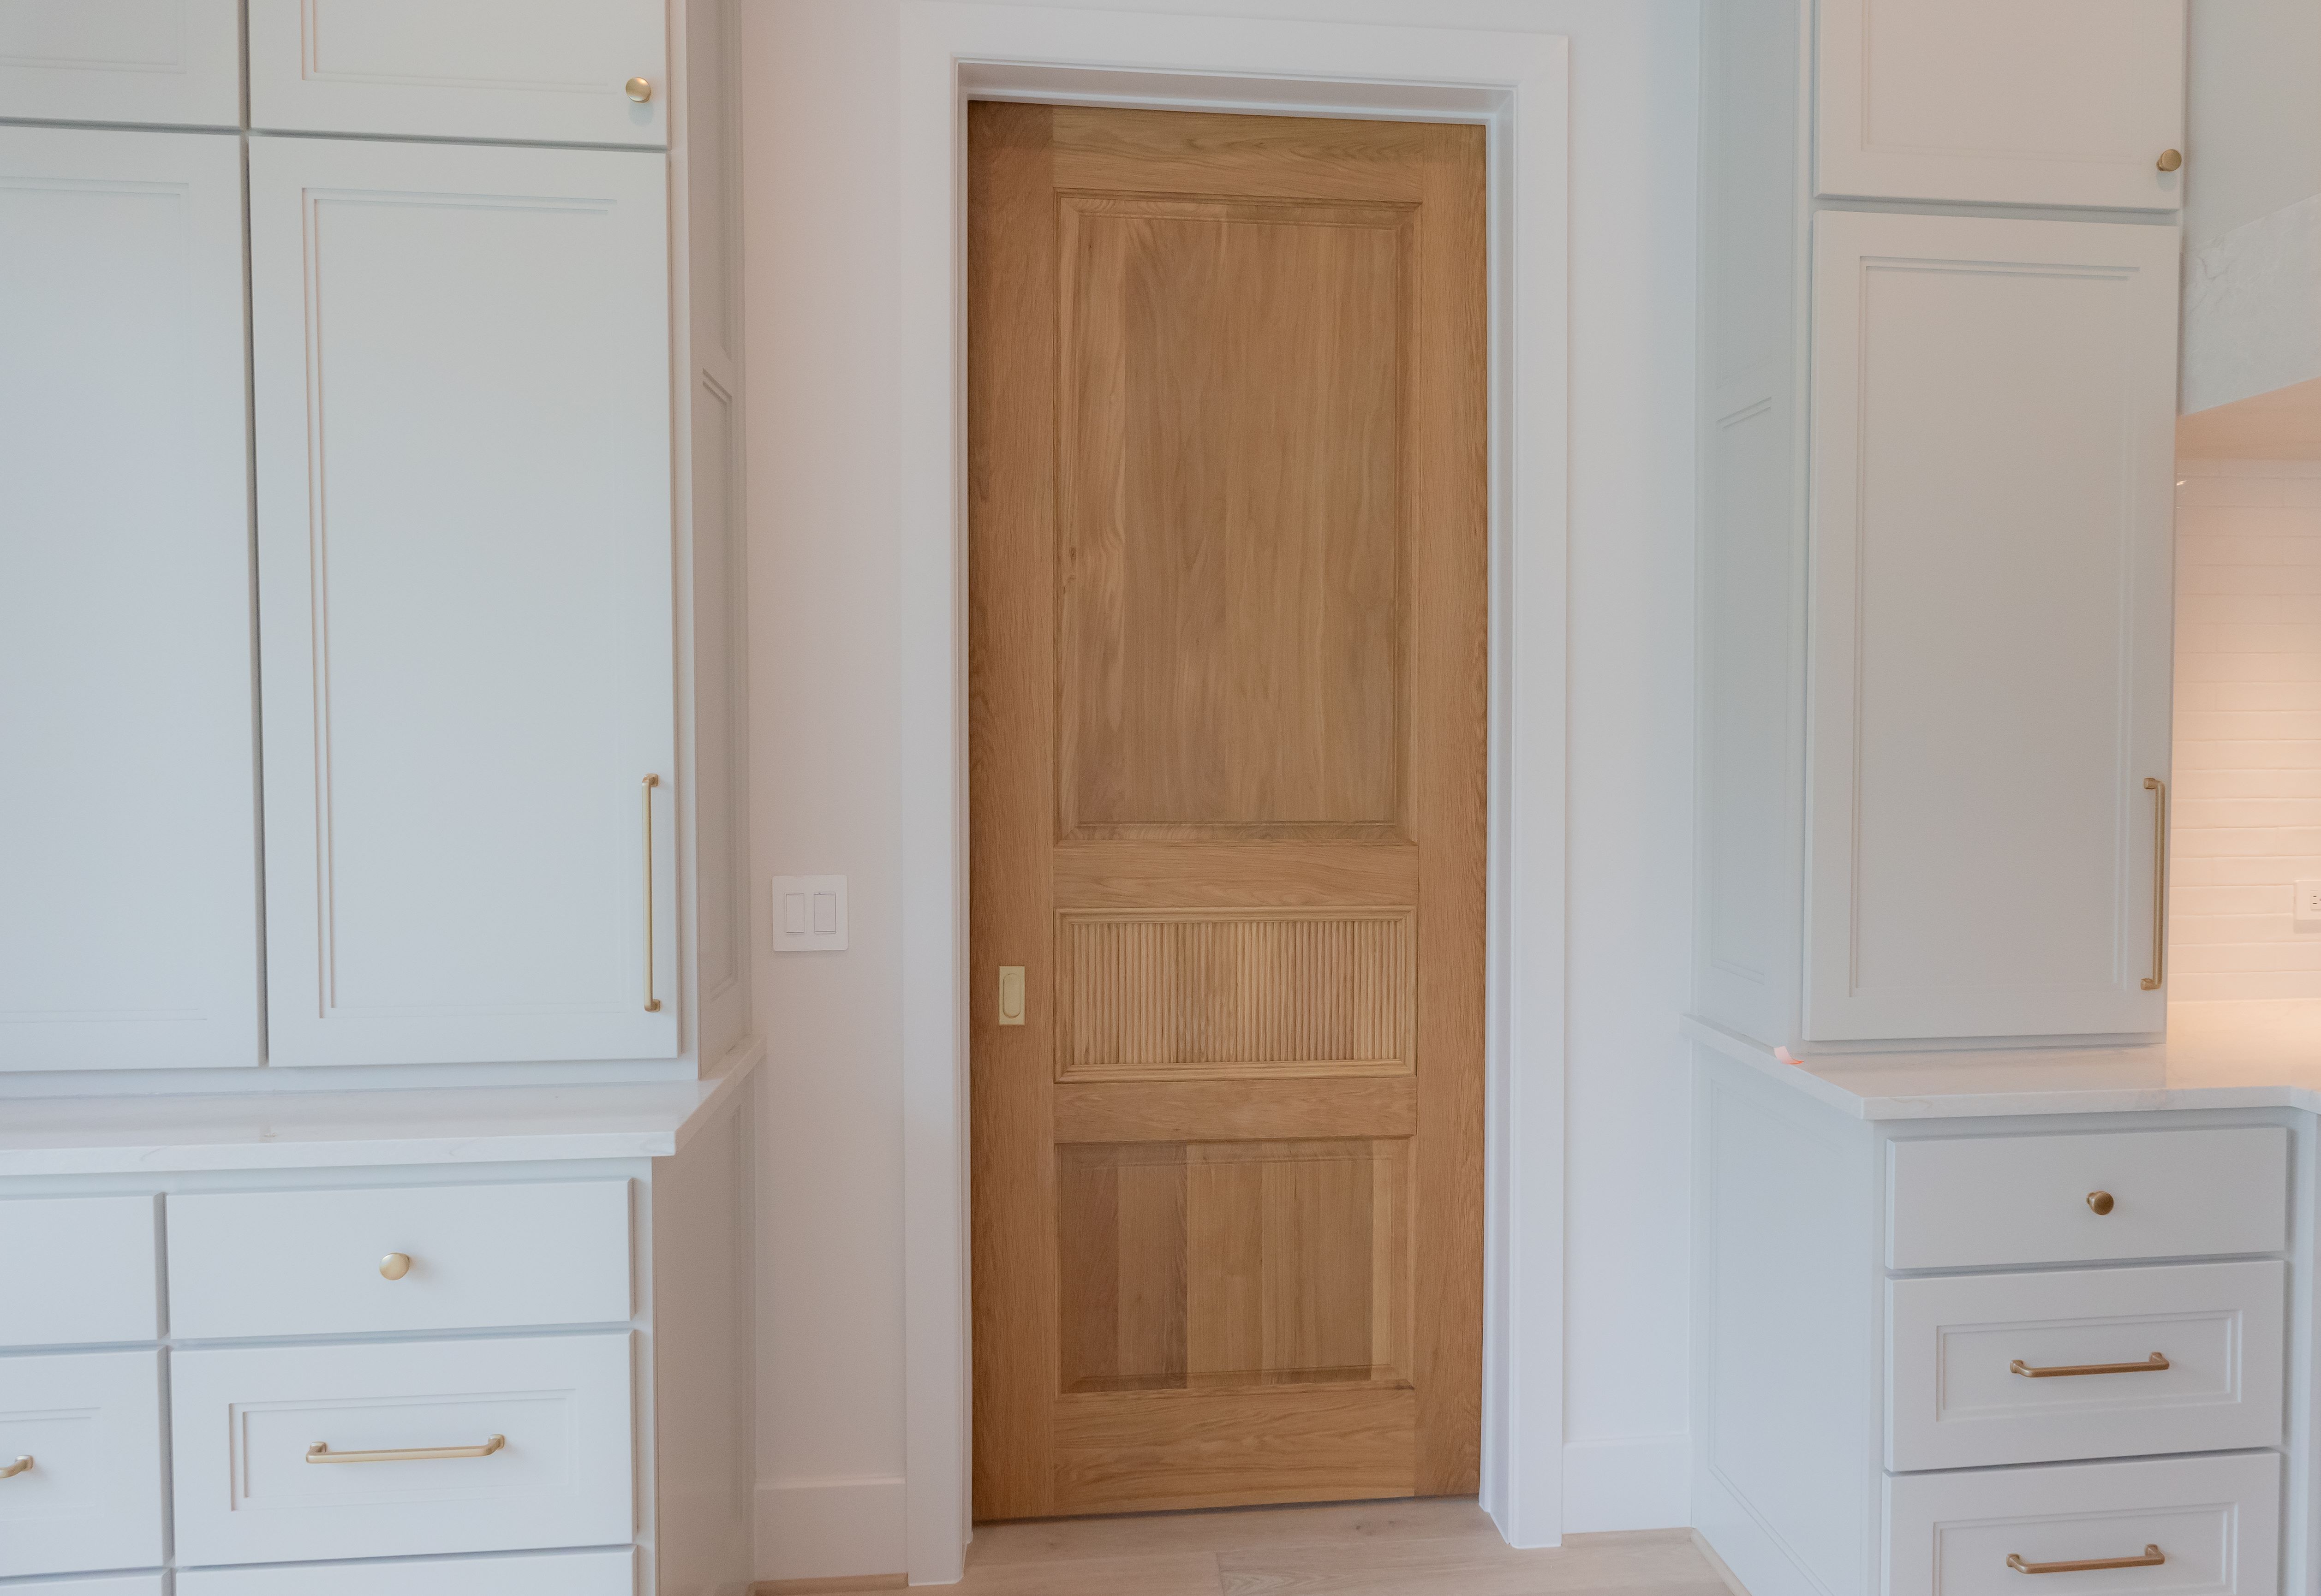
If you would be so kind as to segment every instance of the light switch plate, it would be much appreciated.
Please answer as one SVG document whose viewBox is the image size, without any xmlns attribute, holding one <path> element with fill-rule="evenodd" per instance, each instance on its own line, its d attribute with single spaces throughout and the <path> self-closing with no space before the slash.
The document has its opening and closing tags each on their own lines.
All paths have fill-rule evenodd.
<svg viewBox="0 0 2321 1596">
<path fill-rule="evenodd" d="M 2295 924 L 2299 929 L 2321 929 L 2321 879 L 2307 879 L 2295 882 Z"/>
<path fill-rule="evenodd" d="M 843 950 L 848 947 L 847 880 L 843 875 L 778 876 L 772 877 L 773 951 L 779 952 Z"/>
</svg>

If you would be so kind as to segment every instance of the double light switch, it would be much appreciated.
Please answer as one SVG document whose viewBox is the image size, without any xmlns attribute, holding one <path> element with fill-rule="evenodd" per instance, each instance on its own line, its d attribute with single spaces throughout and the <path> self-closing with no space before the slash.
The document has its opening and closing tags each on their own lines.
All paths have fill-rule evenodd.
<svg viewBox="0 0 2321 1596">
<path fill-rule="evenodd" d="M 842 950 L 848 947 L 847 881 L 843 875 L 777 876 L 773 878 L 772 901 L 775 951 Z"/>
</svg>

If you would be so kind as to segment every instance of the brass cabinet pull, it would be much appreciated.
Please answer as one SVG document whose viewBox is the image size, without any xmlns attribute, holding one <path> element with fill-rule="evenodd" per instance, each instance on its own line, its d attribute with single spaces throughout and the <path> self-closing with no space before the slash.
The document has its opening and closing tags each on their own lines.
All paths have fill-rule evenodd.
<svg viewBox="0 0 2321 1596">
<path fill-rule="evenodd" d="M 652 793 L 661 780 L 656 773 L 642 777 L 643 830 L 644 931 L 644 1010 L 655 1013 L 663 1006 L 655 993 L 654 863 Z"/>
<path fill-rule="evenodd" d="M 2168 803 L 2166 784 L 2158 777 L 2146 777 L 2143 786 L 2154 794 L 2154 843 L 2152 974 L 2142 981 L 2143 991 L 2159 990 L 2164 982 L 2167 891 Z"/>
<path fill-rule="evenodd" d="M 2085 1200 L 2088 1207 L 2098 1216 L 2107 1216 L 2114 1211 L 2116 1204 L 2114 1197 L 2107 1192 L 2098 1190 L 2088 1193 Z"/>
<path fill-rule="evenodd" d="M 632 101 L 640 104 L 649 102 L 652 95 L 652 86 L 649 80 L 642 77 L 634 77 L 626 81 L 625 87 L 626 96 Z"/>
<path fill-rule="evenodd" d="M 5 1480 L 27 1472 L 33 1466 L 34 1459 L 30 1455 L 19 1455 L 12 1463 L 0 1465 L 0 1480 Z"/>
<path fill-rule="evenodd" d="M 2060 1562 L 2038 1564 L 2025 1562 L 2019 1554 L 2009 1554 L 2006 1565 L 2020 1573 L 2037 1574 L 2100 1571 L 2161 1565 L 2167 1560 L 2157 1545 L 2147 1544 L 2142 1555 L 2122 1558 Z"/>
<path fill-rule="evenodd" d="M 2165 173 L 2171 173 L 2180 168 L 2184 163 L 2184 159 L 2180 151 L 2171 148 L 2163 150 L 2156 160 L 2157 170 Z"/>
<path fill-rule="evenodd" d="M 309 1447 L 304 1459 L 309 1465 L 375 1463 L 487 1457 L 502 1450 L 506 1443 L 504 1436 L 495 1435 L 479 1446 L 332 1452 L 326 1444 L 318 1443 Z"/>
<path fill-rule="evenodd" d="M 2010 1364 L 2010 1373 L 2031 1378 L 2062 1377 L 2166 1371 L 2172 1365 L 2162 1354 L 2154 1351 L 2146 1361 L 2103 1365 L 2034 1367 L 2017 1358 Z"/>
</svg>

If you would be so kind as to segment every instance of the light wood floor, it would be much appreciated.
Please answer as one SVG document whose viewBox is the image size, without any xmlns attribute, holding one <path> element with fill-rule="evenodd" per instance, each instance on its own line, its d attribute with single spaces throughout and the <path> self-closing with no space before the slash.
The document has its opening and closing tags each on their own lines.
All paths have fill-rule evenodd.
<svg viewBox="0 0 2321 1596">
<path fill-rule="evenodd" d="M 1470 1498 L 1429 1500 L 978 1525 L 959 1591 L 977 1596 L 1733 1596 L 1717 1570 L 1685 1530 L 1573 1536 L 1554 1551 L 1513 1551 Z M 758 1587 L 761 1596 L 900 1589 L 900 1579 L 830 1582 L 785 1582 Z"/>
</svg>

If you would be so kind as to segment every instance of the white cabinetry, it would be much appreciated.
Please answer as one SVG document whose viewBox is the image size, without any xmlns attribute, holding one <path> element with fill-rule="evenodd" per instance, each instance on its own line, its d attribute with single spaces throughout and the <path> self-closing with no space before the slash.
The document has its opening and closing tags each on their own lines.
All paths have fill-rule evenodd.
<svg viewBox="0 0 2321 1596">
<path fill-rule="evenodd" d="M 662 145 L 668 138 L 667 22 L 659 0 L 250 0 L 251 125 L 263 129 L 559 142 Z M 633 98 L 629 84 L 643 78 L 642 99 Z"/>
<path fill-rule="evenodd" d="M 13 1471 L 0 1484 L 0 1576 L 149 1567 L 163 1561 L 160 1353 L 150 1349 L 0 1357 L 0 1468 Z"/>
<path fill-rule="evenodd" d="M 1897 213 L 1817 203 L 1813 189 L 1814 11 L 1799 0 L 1734 0 L 1705 9 L 1695 1011 L 1767 1044 L 2154 1035 L 2165 1025 L 2158 856 L 2170 748 L 2172 480 L 2178 230 L 2159 221 L 2086 222 Z M 2106 50 L 2134 55 L 2144 78 L 2181 72 L 2181 4 L 2010 8 L 1981 34 L 1889 60 L 1887 44 L 1956 27 L 1949 9 L 1913 0 L 1834 0 L 1821 8 L 1822 171 L 1831 170 L 1829 98 L 1843 74 L 1868 72 L 1870 126 L 1907 128 L 1878 104 L 1937 104 L 2005 146 L 2028 142 L 2052 107 L 2028 107 L 2014 48 L 2055 50 L 2049 16 L 2103 11 Z M 1899 202 L 1938 193 L 1873 165 L 1844 194 Z M 1940 189 L 1952 202 L 2032 198 L 1992 181 Z M 2106 75 L 2077 59 L 2058 80 L 2089 85 Z M 2013 131 L 1978 104 L 2022 112 Z M 1833 45 L 1848 27 L 1882 43 Z M 1995 154 L 1967 166 L 2016 170 Z"/>
<path fill-rule="evenodd" d="M 237 0 L 0 0 L 0 115 L 41 120 L 233 128 L 241 124 L 241 22 Z"/>
<path fill-rule="evenodd" d="M 0 801 L 0 1071 L 255 1066 L 260 1059 L 241 150 L 231 135 L 0 127 L 0 737 L 9 773 Z"/>
<path fill-rule="evenodd" d="M 1817 184 L 1821 195 L 2169 210 L 2180 207 L 2181 173 L 2160 169 L 2163 150 L 2183 151 L 2186 0 L 1819 0 Z"/>
<path fill-rule="evenodd" d="M 269 138 L 250 150 L 266 781 L 270 1059 L 278 1065 L 672 1057 L 678 1050 L 669 338 L 665 161 L 652 154 Z"/>
</svg>

